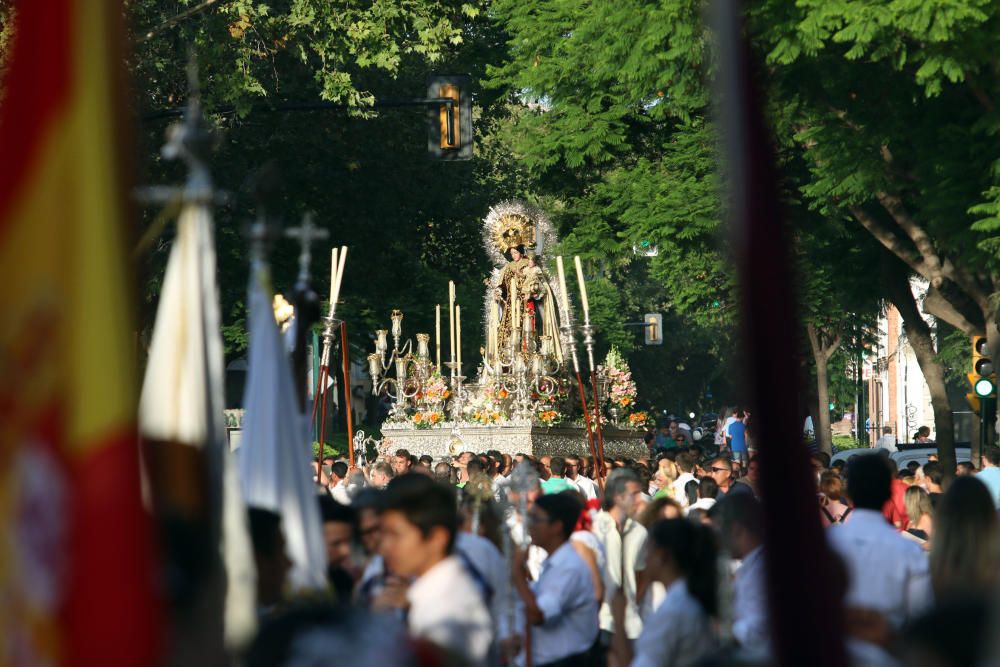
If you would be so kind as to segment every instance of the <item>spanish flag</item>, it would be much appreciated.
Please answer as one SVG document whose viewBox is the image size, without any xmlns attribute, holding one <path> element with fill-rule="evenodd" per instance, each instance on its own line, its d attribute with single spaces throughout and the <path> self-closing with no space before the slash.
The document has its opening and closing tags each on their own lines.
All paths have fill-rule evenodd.
<svg viewBox="0 0 1000 667">
<path fill-rule="evenodd" d="M 160 624 L 152 525 L 141 505 L 136 427 L 135 349 L 131 303 L 134 285 L 126 269 L 126 211 L 121 153 L 124 128 L 116 120 L 122 109 L 121 3 L 107 0 L 25 0 L 16 3 L 14 44 L 0 104 L 0 372 L 0 665 L 155 665 Z"/>
</svg>

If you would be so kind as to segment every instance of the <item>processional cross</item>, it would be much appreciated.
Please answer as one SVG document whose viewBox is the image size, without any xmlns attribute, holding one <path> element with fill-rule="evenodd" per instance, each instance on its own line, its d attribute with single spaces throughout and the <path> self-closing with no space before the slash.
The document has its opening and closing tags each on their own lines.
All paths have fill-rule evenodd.
<svg viewBox="0 0 1000 667">
<path fill-rule="evenodd" d="M 296 239 L 300 242 L 299 271 L 298 281 L 302 283 L 307 282 L 309 277 L 309 268 L 311 261 L 311 246 L 314 240 L 326 240 L 329 236 L 329 230 L 315 225 L 313 214 L 307 213 L 303 218 L 300 226 L 287 229 L 285 233 L 287 237 Z"/>
</svg>

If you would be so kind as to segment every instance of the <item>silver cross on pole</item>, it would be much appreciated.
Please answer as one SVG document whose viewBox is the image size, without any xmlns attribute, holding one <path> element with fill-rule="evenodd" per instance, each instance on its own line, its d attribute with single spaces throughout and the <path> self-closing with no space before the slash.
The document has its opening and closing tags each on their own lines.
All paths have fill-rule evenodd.
<svg viewBox="0 0 1000 667">
<path fill-rule="evenodd" d="M 298 280 L 301 284 L 309 281 L 309 268 L 311 261 L 311 245 L 314 240 L 325 240 L 330 236 L 327 229 L 316 226 L 314 222 L 314 217 L 312 213 L 306 213 L 299 227 L 288 228 L 285 232 L 286 237 L 299 240 L 301 249 L 299 259 L 299 271 Z"/>
</svg>

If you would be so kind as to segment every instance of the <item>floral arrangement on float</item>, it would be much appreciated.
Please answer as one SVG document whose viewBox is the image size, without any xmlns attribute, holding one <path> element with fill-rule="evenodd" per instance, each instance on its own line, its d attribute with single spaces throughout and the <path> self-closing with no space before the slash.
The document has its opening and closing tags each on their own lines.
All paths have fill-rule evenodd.
<svg viewBox="0 0 1000 667">
<path fill-rule="evenodd" d="M 538 409 L 535 414 L 535 419 L 542 425 L 551 427 L 559 424 L 564 420 L 565 416 L 559 411 L 553 407 L 549 407 L 543 406 Z"/>
<path fill-rule="evenodd" d="M 613 345 L 608 353 L 604 363 L 598 367 L 598 376 L 604 380 L 607 388 L 605 398 L 611 406 L 620 410 L 628 410 L 634 406 L 637 398 L 637 389 L 628 364 L 617 347 Z"/>
<path fill-rule="evenodd" d="M 563 379 L 554 379 L 554 382 L 547 382 L 538 389 L 532 389 L 531 398 L 535 406 L 534 419 L 538 424 L 548 427 L 556 426 L 567 420 L 568 416 L 566 407 L 569 396 L 569 386 L 567 381 Z"/>
<path fill-rule="evenodd" d="M 451 395 L 446 379 L 439 372 L 434 371 L 432 375 L 425 381 L 414 397 L 417 405 L 442 405 Z"/>
<path fill-rule="evenodd" d="M 480 425 L 487 426 L 504 422 L 508 420 L 508 416 L 503 407 L 503 403 L 509 396 L 509 392 L 504 388 L 495 384 L 486 384 L 471 390 L 463 408 L 463 416 L 465 421 Z"/>
<path fill-rule="evenodd" d="M 410 423 L 417 429 L 430 429 L 444 421 L 444 415 L 443 411 L 437 410 L 418 410 L 409 417 Z"/>
<path fill-rule="evenodd" d="M 644 411 L 638 411 L 629 414 L 627 418 L 627 423 L 630 429 L 645 429 L 651 422 L 651 420 L 648 413 Z"/>
<path fill-rule="evenodd" d="M 597 373 L 603 387 L 602 403 L 606 404 L 608 415 L 612 423 L 634 429 L 645 428 L 651 420 L 647 412 L 637 410 L 637 388 L 627 361 L 616 346 L 611 346 L 604 363 L 598 367 Z"/>
<path fill-rule="evenodd" d="M 445 422 L 445 407 L 451 392 L 444 377 L 435 370 L 419 387 L 408 403 L 405 414 L 395 418 L 390 418 L 390 422 L 409 424 L 418 429 L 429 429 Z"/>
</svg>

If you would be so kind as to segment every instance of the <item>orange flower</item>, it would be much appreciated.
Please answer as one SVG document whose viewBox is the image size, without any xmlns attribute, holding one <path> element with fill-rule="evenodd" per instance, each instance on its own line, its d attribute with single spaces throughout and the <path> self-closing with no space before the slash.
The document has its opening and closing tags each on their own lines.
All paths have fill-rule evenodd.
<svg viewBox="0 0 1000 667">
<path fill-rule="evenodd" d="M 414 415 L 413 420 L 415 423 L 419 423 L 422 421 L 423 417 L 422 413 L 419 413 L 419 412 Z"/>
<path fill-rule="evenodd" d="M 440 418 L 438 414 L 436 413 L 432 413 L 430 419 L 431 423 L 436 423 L 438 422 Z"/>
</svg>

